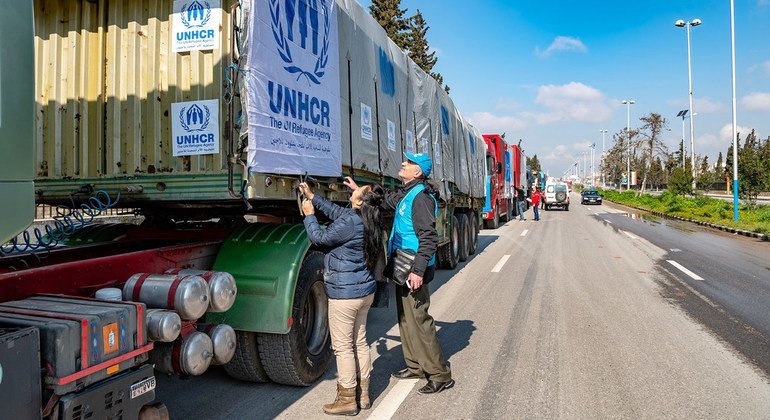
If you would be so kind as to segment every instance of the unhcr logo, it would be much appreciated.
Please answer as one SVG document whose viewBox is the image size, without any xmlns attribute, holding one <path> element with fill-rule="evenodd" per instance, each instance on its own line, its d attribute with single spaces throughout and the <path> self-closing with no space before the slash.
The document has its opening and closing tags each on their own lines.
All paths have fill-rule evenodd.
<svg viewBox="0 0 770 420">
<path fill-rule="evenodd" d="M 194 104 L 188 108 L 183 107 L 179 113 L 180 123 L 183 129 L 187 132 L 198 132 L 203 131 L 208 127 L 210 120 L 210 111 L 208 107 L 204 105 L 202 107 L 196 104 Z"/>
<path fill-rule="evenodd" d="M 303 76 L 310 82 L 320 85 L 328 64 L 330 36 L 330 8 L 334 6 L 334 0 L 270 0 L 270 6 L 272 30 L 278 53 L 285 64 L 284 69 L 291 74 L 296 74 L 299 81 Z M 304 50 L 306 54 L 313 58 L 306 63 L 301 63 L 292 53 L 292 47 L 297 45 Z"/>
<path fill-rule="evenodd" d="M 183 24 L 187 29 L 191 29 L 204 27 L 211 17 L 211 7 L 209 3 L 204 1 L 202 4 L 199 0 L 195 0 L 184 4 L 181 10 L 181 19 Z"/>
</svg>

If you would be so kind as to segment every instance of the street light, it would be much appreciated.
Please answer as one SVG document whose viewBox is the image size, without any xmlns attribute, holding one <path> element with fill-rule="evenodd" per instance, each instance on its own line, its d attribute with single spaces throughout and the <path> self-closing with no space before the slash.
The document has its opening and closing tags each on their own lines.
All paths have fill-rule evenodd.
<svg viewBox="0 0 770 420">
<path fill-rule="evenodd" d="M 734 7 L 734 0 L 731 0 L 730 4 L 731 18 L 731 56 L 732 78 L 732 125 L 733 147 L 733 206 L 734 220 L 738 222 L 739 218 L 738 206 L 739 204 L 738 195 L 738 168 L 737 125 L 736 96 L 736 76 L 735 53 Z"/>
<path fill-rule="evenodd" d="M 690 32 L 691 28 L 702 24 L 701 19 L 694 19 L 690 22 L 680 19 L 675 22 L 675 26 L 680 27 L 686 27 L 687 47 L 688 69 L 689 91 L 689 101 L 690 123 L 691 156 L 692 176 L 692 188 L 695 189 L 695 160 L 694 137 L 693 96 L 691 62 L 691 49 Z"/>
<path fill-rule="evenodd" d="M 605 134 L 609 131 L 606 129 L 601 129 L 599 130 L 602 134 L 602 153 L 600 161 L 600 166 L 602 169 L 602 182 L 603 188 L 606 188 L 606 181 L 604 173 L 603 160 L 603 159 L 605 155 Z"/>
<path fill-rule="evenodd" d="M 628 156 L 627 163 L 627 190 L 630 190 L 631 184 L 630 163 L 631 159 L 630 124 L 630 106 L 636 103 L 634 100 L 623 100 L 621 103 L 627 105 L 627 132 L 626 130 L 628 145 L 627 144 L 628 149 L 627 152 Z"/>
</svg>

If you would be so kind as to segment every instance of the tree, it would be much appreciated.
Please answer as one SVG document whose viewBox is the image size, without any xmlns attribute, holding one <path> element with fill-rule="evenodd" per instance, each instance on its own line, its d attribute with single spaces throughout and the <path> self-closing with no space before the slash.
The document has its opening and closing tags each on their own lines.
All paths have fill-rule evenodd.
<svg viewBox="0 0 770 420">
<path fill-rule="evenodd" d="M 619 184 L 623 175 L 626 171 L 626 160 L 628 152 L 627 139 L 625 129 L 614 134 L 613 135 L 613 144 L 605 156 L 601 165 L 602 170 L 609 178 L 614 183 Z"/>
<path fill-rule="evenodd" d="M 755 131 L 753 129 L 750 134 L 746 137 L 743 147 L 739 148 L 738 159 L 739 191 L 741 195 L 752 201 L 756 200 L 758 194 L 767 187 L 766 180 L 766 163 L 761 161 L 762 145 L 757 139 Z"/>
<path fill-rule="evenodd" d="M 662 132 L 668 125 L 667 120 L 659 114 L 655 113 L 652 113 L 639 119 L 644 123 L 640 128 L 641 144 L 644 149 L 644 154 L 642 162 L 646 168 L 642 182 L 641 189 L 642 194 L 645 190 L 647 181 L 650 172 L 650 168 L 656 156 L 665 155 L 668 153 L 665 145 L 660 138 Z"/>
<path fill-rule="evenodd" d="M 400 9 L 401 0 L 372 0 L 372 4 L 369 7 L 370 14 L 385 30 L 389 38 L 395 42 L 397 46 L 403 50 L 408 50 L 407 30 L 409 29 L 408 20 L 405 16 L 407 9 Z"/>
<path fill-rule="evenodd" d="M 413 17 L 408 20 L 409 30 L 407 34 L 408 50 L 409 57 L 426 73 L 433 75 L 432 70 L 438 60 L 435 53 L 430 48 L 427 39 L 427 32 L 429 27 L 423 17 L 419 8 Z"/>
<path fill-rule="evenodd" d="M 538 158 L 536 154 L 531 158 L 527 157 L 526 161 L 526 165 L 529 166 L 531 172 L 534 174 L 542 171 L 541 165 Z"/>
<path fill-rule="evenodd" d="M 683 195 L 692 194 L 692 174 L 689 163 L 687 163 L 685 168 L 679 167 L 675 168 L 668 183 L 668 188 L 670 192 L 679 195 Z"/>
</svg>

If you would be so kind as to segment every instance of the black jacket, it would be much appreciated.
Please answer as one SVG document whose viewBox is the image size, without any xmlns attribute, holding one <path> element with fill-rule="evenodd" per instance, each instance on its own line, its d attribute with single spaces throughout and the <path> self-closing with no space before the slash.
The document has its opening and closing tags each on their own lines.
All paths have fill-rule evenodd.
<svg viewBox="0 0 770 420">
<path fill-rule="evenodd" d="M 375 292 L 376 287 L 375 278 L 372 272 L 367 268 L 364 253 L 364 228 L 362 220 L 355 210 L 338 206 L 315 194 L 313 203 L 317 210 L 327 215 L 333 222 L 324 230 L 320 226 L 314 214 L 305 217 L 304 224 L 311 242 L 316 246 L 323 248 L 327 253 L 325 257 L 324 282 L 327 296 L 332 299 L 353 299 L 367 296 Z"/>
<path fill-rule="evenodd" d="M 438 234 L 436 228 L 435 208 L 436 202 L 430 195 L 438 196 L 437 192 L 429 183 L 421 179 L 412 181 L 393 192 L 387 192 L 382 207 L 386 210 L 395 210 L 399 203 L 413 187 L 421 183 L 425 183 L 426 188 L 422 193 L 418 194 L 414 201 L 412 209 L 412 217 L 414 230 L 419 240 L 419 244 L 412 272 L 418 275 L 423 276 L 428 265 L 428 263 L 437 251 L 439 240 Z"/>
</svg>

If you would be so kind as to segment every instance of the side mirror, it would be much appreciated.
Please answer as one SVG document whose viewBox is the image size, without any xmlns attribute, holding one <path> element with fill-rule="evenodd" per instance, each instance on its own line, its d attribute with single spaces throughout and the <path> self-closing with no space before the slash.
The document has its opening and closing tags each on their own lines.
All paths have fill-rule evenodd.
<svg viewBox="0 0 770 420">
<path fill-rule="evenodd" d="M 497 162 L 496 171 L 497 174 L 501 174 L 503 170 L 503 166 L 501 162 Z"/>
</svg>

